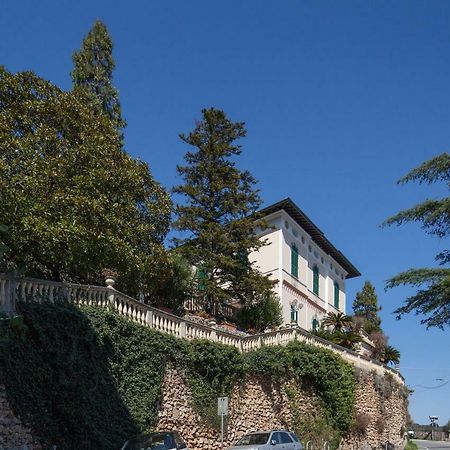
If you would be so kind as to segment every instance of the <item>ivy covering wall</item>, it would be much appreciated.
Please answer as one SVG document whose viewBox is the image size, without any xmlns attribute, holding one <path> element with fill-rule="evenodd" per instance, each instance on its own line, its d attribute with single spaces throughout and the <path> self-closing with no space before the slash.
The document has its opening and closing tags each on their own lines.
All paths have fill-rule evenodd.
<svg viewBox="0 0 450 450">
<path fill-rule="evenodd" d="M 327 423 L 337 440 L 349 430 L 352 424 L 356 382 L 352 367 L 337 355 L 327 350 L 296 342 L 283 347 L 264 347 L 247 354 L 241 354 L 234 348 L 206 341 L 189 342 L 169 336 L 130 322 L 114 313 L 90 307 L 80 308 L 66 304 L 21 304 L 22 322 L 0 321 L 0 383 L 5 385 L 9 401 L 15 412 L 23 421 L 32 427 L 35 435 L 45 446 L 57 445 L 59 449 L 117 449 L 128 437 L 152 428 L 157 417 L 165 364 L 170 360 L 184 372 L 193 396 L 194 405 L 205 420 L 214 423 L 217 396 L 230 393 L 235 384 L 252 374 L 276 378 L 290 377 L 300 384 L 313 388 L 319 399 L 322 420 Z M 306 431 L 304 420 L 300 425 Z"/>
</svg>

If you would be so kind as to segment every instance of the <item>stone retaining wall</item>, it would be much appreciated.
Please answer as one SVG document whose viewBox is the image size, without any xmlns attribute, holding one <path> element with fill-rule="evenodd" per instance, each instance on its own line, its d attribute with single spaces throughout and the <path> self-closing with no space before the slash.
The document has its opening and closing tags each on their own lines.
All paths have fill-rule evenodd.
<svg viewBox="0 0 450 450">
<path fill-rule="evenodd" d="M 268 378 L 256 377 L 247 377 L 240 385 L 235 387 L 231 395 L 224 442 L 224 446 L 229 446 L 245 433 L 249 431 L 278 428 L 291 429 L 294 415 L 314 418 L 317 411 L 318 398 L 312 390 L 300 387 L 289 380 L 279 383 L 271 382 Z M 359 371 L 355 407 L 356 426 L 346 437 L 342 443 L 342 448 L 346 450 L 357 450 L 365 448 L 381 448 L 386 442 L 390 442 L 401 448 L 404 444 L 403 434 L 407 416 L 407 399 L 404 386 L 397 383 L 390 376 L 382 377 L 374 373 Z M 193 399 L 181 372 L 169 363 L 166 369 L 162 390 L 161 406 L 158 414 L 157 429 L 178 429 L 192 450 L 218 450 L 220 446 L 220 435 L 217 427 L 207 424 L 193 407 Z M 9 450 L 27 444 L 29 450 L 41 450 L 41 446 L 33 438 L 31 430 L 23 425 L 19 418 L 15 417 L 7 400 L 4 387 L 0 384 L 0 450 Z M 295 400 L 295 412 L 293 406 L 293 392 Z"/>
<path fill-rule="evenodd" d="M 18 449 L 25 445 L 26 445 L 29 450 L 41 450 L 41 446 L 33 438 L 31 430 L 23 425 L 20 419 L 14 415 L 7 399 L 4 386 L 0 384 L 0 450 Z"/>
<path fill-rule="evenodd" d="M 224 445 L 229 446 L 247 431 L 282 428 L 291 428 L 294 414 L 314 417 L 318 400 L 313 391 L 298 388 L 290 381 L 270 384 L 267 380 L 259 377 L 248 377 L 240 386 L 235 388 L 231 396 Z M 355 413 L 357 426 L 348 434 L 342 443 L 343 450 L 355 450 L 365 448 L 381 448 L 387 441 L 399 447 L 404 447 L 404 427 L 406 422 L 407 404 L 404 387 L 389 378 L 385 379 L 373 373 L 360 372 L 356 394 Z M 158 418 L 157 429 L 176 429 L 180 431 L 191 450 L 216 450 L 220 448 L 220 435 L 218 430 L 210 425 L 206 425 L 193 407 L 192 397 L 181 373 L 170 364 L 166 369 L 165 379 L 163 385 L 161 407 Z M 295 413 L 287 392 L 295 389 Z"/>
</svg>

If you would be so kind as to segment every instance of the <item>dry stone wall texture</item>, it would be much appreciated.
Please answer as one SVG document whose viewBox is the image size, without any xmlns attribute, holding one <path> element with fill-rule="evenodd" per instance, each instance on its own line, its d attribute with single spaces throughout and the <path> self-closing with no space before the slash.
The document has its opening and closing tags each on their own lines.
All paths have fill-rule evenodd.
<svg viewBox="0 0 450 450">
<path fill-rule="evenodd" d="M 29 450 L 41 450 L 41 447 L 38 442 L 33 439 L 32 432 L 31 430 L 23 425 L 20 419 L 15 416 L 6 397 L 5 387 L 0 384 L 0 450 L 19 449 L 26 445 Z"/>
<path fill-rule="evenodd" d="M 300 390 L 290 381 L 279 383 L 271 383 L 261 377 L 249 377 L 233 390 L 230 401 L 224 445 L 229 446 L 246 432 L 266 429 L 291 428 L 294 411 L 291 407 L 292 403 L 286 392 L 288 390 L 297 389 L 295 396 L 296 402 L 295 413 L 314 417 L 317 398 L 313 392 L 306 390 Z M 387 380 L 371 373 L 360 372 L 356 395 L 355 411 L 357 424 L 341 443 L 344 450 L 355 450 L 365 448 L 381 448 L 387 441 L 401 447 L 405 444 L 403 437 L 407 411 L 407 401 L 404 394 L 404 388 L 389 378 Z M 181 373 L 170 364 L 166 369 L 162 392 L 162 400 L 156 429 L 179 429 L 191 450 L 216 450 L 220 448 L 220 435 L 217 429 L 205 423 L 193 407 L 192 397 Z"/>
<path fill-rule="evenodd" d="M 274 382 L 262 377 L 248 377 L 235 387 L 231 395 L 225 433 L 224 446 L 229 446 L 245 433 L 250 431 L 291 427 L 294 413 L 314 418 L 318 398 L 314 392 L 305 388 L 301 389 L 291 381 Z M 407 418 L 407 399 L 404 386 L 400 386 L 389 377 L 381 377 L 375 374 L 359 371 L 355 407 L 356 426 L 343 440 L 342 445 L 343 450 L 355 450 L 381 448 L 387 441 L 400 447 L 404 445 L 404 428 Z M 218 450 L 220 446 L 220 434 L 217 428 L 206 423 L 193 406 L 193 399 L 182 372 L 172 365 L 167 365 L 162 390 L 162 395 L 156 428 L 160 430 L 178 429 L 191 450 Z M 29 450 L 41 450 L 39 443 L 33 439 L 32 432 L 13 413 L 7 400 L 4 387 L 0 384 L 0 450 L 19 448 L 26 443 Z M 295 413 L 292 407 L 292 395 L 288 396 L 287 391 L 295 391 Z"/>
</svg>

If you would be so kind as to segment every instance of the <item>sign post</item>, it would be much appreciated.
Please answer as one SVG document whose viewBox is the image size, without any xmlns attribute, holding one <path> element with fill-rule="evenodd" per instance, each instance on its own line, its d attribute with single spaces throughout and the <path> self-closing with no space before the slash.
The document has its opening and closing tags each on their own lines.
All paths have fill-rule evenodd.
<svg viewBox="0 0 450 450">
<path fill-rule="evenodd" d="M 223 445 L 224 425 L 224 416 L 229 414 L 228 413 L 228 397 L 218 397 L 218 414 L 221 418 L 221 450 L 223 450 Z"/>
</svg>

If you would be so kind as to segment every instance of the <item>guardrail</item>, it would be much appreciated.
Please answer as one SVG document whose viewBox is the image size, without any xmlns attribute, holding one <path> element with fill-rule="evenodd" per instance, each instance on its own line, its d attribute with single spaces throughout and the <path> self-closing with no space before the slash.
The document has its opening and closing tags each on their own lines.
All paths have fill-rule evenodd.
<svg viewBox="0 0 450 450">
<path fill-rule="evenodd" d="M 404 379 L 399 372 L 376 361 L 366 358 L 351 350 L 344 348 L 313 335 L 297 326 L 282 328 L 278 330 L 255 335 L 241 336 L 221 330 L 213 326 L 208 326 L 190 321 L 150 306 L 116 290 L 113 286 L 113 280 L 107 280 L 108 286 L 104 287 L 57 282 L 9 275 L 0 273 L 0 310 L 10 315 L 15 313 L 17 302 L 34 302 L 44 301 L 53 302 L 64 301 L 77 305 L 87 305 L 103 307 L 117 312 L 130 320 L 158 331 L 170 334 L 179 338 L 194 339 L 205 339 L 236 347 L 240 352 L 248 352 L 264 346 L 285 345 L 291 341 L 296 340 L 319 347 L 328 349 L 338 354 L 353 365 L 362 369 L 376 372 L 382 375 L 390 372 L 400 383 L 404 383 Z"/>
</svg>

